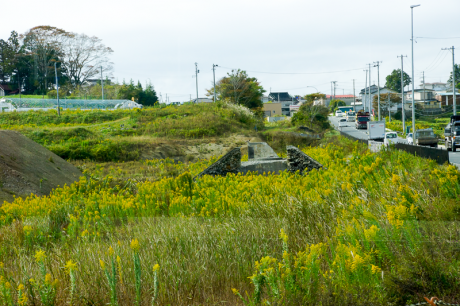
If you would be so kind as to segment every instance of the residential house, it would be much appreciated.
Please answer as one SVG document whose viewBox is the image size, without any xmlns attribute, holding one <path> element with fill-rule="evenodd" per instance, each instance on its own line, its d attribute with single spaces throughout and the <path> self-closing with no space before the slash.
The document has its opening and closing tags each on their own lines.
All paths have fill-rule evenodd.
<svg viewBox="0 0 460 306">
<path fill-rule="evenodd" d="M 326 95 L 326 97 L 323 104 L 321 105 L 329 106 L 331 100 L 335 99 L 337 100 L 341 100 L 345 102 L 347 106 L 348 106 L 352 105 L 354 97 L 353 95 Z"/>
<path fill-rule="evenodd" d="M 4 84 L 0 84 L 0 96 L 12 95 L 20 93 L 18 88 L 14 89 L 9 85 Z"/>
<path fill-rule="evenodd" d="M 274 102 L 276 103 L 264 103 L 263 105 L 264 117 L 273 117 L 277 115 L 282 115 L 282 103 L 278 103 Z"/>
<path fill-rule="evenodd" d="M 277 103 L 281 103 L 281 114 L 287 116 L 291 116 L 290 107 L 292 105 L 298 104 L 298 102 L 294 97 L 290 96 L 288 92 L 271 92 L 268 96 L 272 101 Z"/>
<path fill-rule="evenodd" d="M 420 84 L 420 88 L 423 88 L 433 90 L 437 92 L 438 91 L 445 91 L 449 86 L 449 84 L 448 83 L 438 82 L 434 82 L 432 83 L 428 83 Z"/>
<path fill-rule="evenodd" d="M 370 104 L 370 109 L 373 109 L 372 103 L 373 103 L 374 96 L 377 96 L 379 92 L 379 88 L 375 85 L 371 86 L 361 90 L 359 94 L 362 102 L 362 105 L 367 109 L 369 106 L 369 102 Z M 384 87 L 380 89 L 380 94 L 394 93 L 398 93 L 388 88 Z"/>
<path fill-rule="evenodd" d="M 453 95 L 452 91 L 448 92 L 437 92 L 434 98 L 440 102 L 440 107 L 445 106 L 453 105 Z M 456 95 L 456 99 L 457 105 L 460 104 L 460 94 L 457 89 Z"/>
<path fill-rule="evenodd" d="M 440 101 L 435 98 L 435 96 L 436 92 L 433 90 L 420 88 L 422 89 L 415 89 L 414 92 L 414 103 L 420 107 L 421 108 L 428 109 L 439 108 L 442 106 L 441 105 Z M 405 108 L 406 110 L 411 109 L 412 104 L 412 91 L 408 91 L 406 92 L 405 93 Z"/>
</svg>

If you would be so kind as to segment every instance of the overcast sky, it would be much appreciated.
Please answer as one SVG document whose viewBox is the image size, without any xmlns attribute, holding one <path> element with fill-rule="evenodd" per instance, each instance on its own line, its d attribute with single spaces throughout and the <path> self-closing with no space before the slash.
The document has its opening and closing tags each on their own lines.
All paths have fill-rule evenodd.
<svg viewBox="0 0 460 306">
<path fill-rule="evenodd" d="M 204 98 L 205 90 L 212 87 L 212 64 L 218 64 L 216 79 L 225 76 L 232 68 L 246 70 L 251 77 L 256 77 L 267 92 L 287 91 L 291 94 L 306 94 L 319 91 L 330 95 L 332 81 L 337 81 L 337 94 L 353 94 L 353 78 L 356 83 L 356 93 L 364 87 L 366 75 L 364 71 L 369 63 L 380 61 L 380 86 L 384 85 L 386 76 L 402 65 L 398 55 L 408 55 L 404 60 L 404 71 L 411 75 L 411 4 L 422 4 L 414 10 L 414 37 L 418 37 L 414 45 L 415 77 L 417 88 L 421 81 L 422 71 L 425 71 L 425 82 L 446 82 L 452 69 L 452 53 L 440 49 L 454 46 L 458 49 L 456 58 L 460 60 L 460 0 L 387 0 L 383 1 L 365 0 L 286 0 L 282 1 L 236 0 L 228 1 L 193 0 L 113 1 L 97 0 L 87 1 L 18 0 L 4 2 L 2 6 L 0 38 L 7 39 L 12 30 L 22 33 L 35 26 L 48 25 L 101 38 L 105 44 L 113 49 L 114 77 L 119 81 L 140 80 L 143 84 L 150 79 L 158 94 L 168 94 L 170 101 L 184 101 L 196 97 L 195 77 L 195 61 L 199 68 L 198 82 L 199 96 Z M 371 84 L 377 84 L 377 68 L 371 67 Z"/>
</svg>

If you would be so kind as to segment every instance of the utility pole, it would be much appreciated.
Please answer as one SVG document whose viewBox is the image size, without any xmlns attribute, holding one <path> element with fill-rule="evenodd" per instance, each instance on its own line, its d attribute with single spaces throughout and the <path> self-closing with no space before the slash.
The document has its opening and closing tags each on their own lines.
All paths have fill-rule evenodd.
<svg viewBox="0 0 460 306">
<path fill-rule="evenodd" d="M 454 52 L 455 49 L 453 45 L 451 48 L 444 48 L 441 50 L 452 50 L 452 62 L 453 66 L 452 73 L 452 77 L 453 95 L 453 115 L 456 115 L 456 97 L 455 80 L 455 69 Z"/>
<path fill-rule="evenodd" d="M 102 102 L 104 99 L 104 93 L 103 82 L 102 67 L 101 65 L 101 80 L 102 94 Z"/>
<path fill-rule="evenodd" d="M 369 65 L 369 111 L 370 113 L 372 109 L 371 88 L 371 64 L 367 64 Z"/>
<path fill-rule="evenodd" d="M 215 75 L 215 67 L 218 67 L 218 65 L 213 64 L 213 71 L 214 87 L 214 102 L 216 102 L 216 90 Z"/>
<path fill-rule="evenodd" d="M 410 5 L 411 11 L 411 41 L 412 49 L 411 47 L 412 57 L 412 125 L 413 139 L 414 145 L 416 142 L 415 119 L 415 87 L 414 82 L 415 84 L 414 75 L 414 49 L 413 28 L 413 8 L 421 5 L 412 5 L 411 7 Z"/>
<path fill-rule="evenodd" d="M 390 93 L 388 93 L 388 103 L 389 117 L 389 121 L 391 124 L 391 112 L 390 97 Z"/>
<path fill-rule="evenodd" d="M 374 65 L 374 67 L 377 67 L 378 71 L 378 121 L 382 120 L 381 119 L 380 104 L 380 93 L 379 76 L 379 65 L 381 62 L 382 61 L 373 62 L 377 65 Z"/>
<path fill-rule="evenodd" d="M 422 72 L 423 74 L 422 73 L 423 81 L 423 99 L 426 104 L 426 97 L 425 86 L 425 82 L 424 71 Z"/>
<path fill-rule="evenodd" d="M 168 104 L 168 96 L 166 92 L 165 96 L 166 95 L 165 99 L 165 103 Z"/>
<path fill-rule="evenodd" d="M 197 68 L 197 62 L 195 62 L 196 82 L 196 94 L 197 96 L 196 103 L 198 103 L 198 76 L 197 76 L 199 72 L 199 70 Z"/>
<path fill-rule="evenodd" d="M 57 93 L 57 102 L 58 112 L 58 116 L 60 116 L 60 108 L 59 97 L 58 80 L 56 64 L 57 63 L 55 60 L 54 64 L 55 70 L 56 89 Z"/>
<path fill-rule="evenodd" d="M 363 106 L 363 110 L 366 111 L 367 99 L 367 74 L 368 70 L 362 70 L 366 72 L 366 76 L 365 89 L 364 101 L 362 101 Z"/>
<path fill-rule="evenodd" d="M 356 111 L 356 105 L 355 90 L 355 79 L 353 79 L 353 109 L 355 113 Z"/>
<path fill-rule="evenodd" d="M 404 80 L 403 61 L 403 57 L 408 57 L 406 56 L 401 55 L 396 57 L 401 57 L 401 87 L 402 105 L 402 119 L 403 129 L 403 133 L 406 133 L 405 118 L 405 110 L 404 91 Z"/>
<path fill-rule="evenodd" d="M 333 81 L 333 91 L 334 101 L 336 98 L 336 82 L 338 81 Z"/>
</svg>

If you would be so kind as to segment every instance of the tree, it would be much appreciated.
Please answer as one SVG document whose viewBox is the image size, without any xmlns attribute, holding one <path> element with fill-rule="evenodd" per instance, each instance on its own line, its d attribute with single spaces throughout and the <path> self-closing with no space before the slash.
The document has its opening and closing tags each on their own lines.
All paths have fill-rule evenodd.
<svg viewBox="0 0 460 306">
<path fill-rule="evenodd" d="M 118 94 L 118 98 L 130 100 L 133 98 L 139 103 L 145 106 L 152 106 L 158 102 L 158 98 L 152 84 L 148 83 L 145 90 L 143 90 L 142 86 L 138 80 L 138 85 L 134 85 L 134 82 L 131 80 L 129 84 L 123 83 L 119 89 Z"/>
<path fill-rule="evenodd" d="M 314 101 L 318 99 L 325 98 L 326 98 L 326 95 L 318 92 L 319 93 L 314 93 L 307 95 L 306 95 L 302 98 L 307 101 L 303 102 L 307 104 L 313 105 Z"/>
<path fill-rule="evenodd" d="M 11 80 L 13 74 L 15 70 L 18 58 L 16 57 L 20 47 L 17 32 L 12 31 L 10 37 L 6 41 L 0 38 L 0 83 L 4 84 Z"/>
<path fill-rule="evenodd" d="M 382 113 L 382 117 L 388 116 L 389 114 L 389 108 L 393 108 L 395 104 L 401 103 L 401 98 L 398 94 L 394 93 L 383 93 L 385 94 L 380 94 L 380 109 Z M 378 117 L 378 95 L 373 96 L 373 108 L 375 111 L 375 113 Z M 389 102 L 388 100 L 389 97 Z"/>
<path fill-rule="evenodd" d="M 71 84 L 75 87 L 80 85 L 89 78 L 99 74 L 101 72 L 100 68 L 102 67 L 102 71 L 107 73 L 112 70 L 112 64 L 107 57 L 114 51 L 110 47 L 106 47 L 102 42 L 102 40 L 94 36 L 90 37 L 84 34 L 79 34 L 71 33 L 68 39 L 64 40 L 62 46 L 62 65 L 66 72 Z"/>
<path fill-rule="evenodd" d="M 346 106 L 346 103 L 344 101 L 337 99 L 333 99 L 335 100 L 331 100 L 329 106 L 330 112 L 334 112 L 339 106 Z"/>
<path fill-rule="evenodd" d="M 262 107 L 262 98 L 265 91 L 256 78 L 249 78 L 246 72 L 238 69 L 239 70 L 232 70 L 231 74 L 227 72 L 227 76 L 219 80 L 216 84 L 216 94 L 219 100 L 224 100 L 226 99 L 235 104 L 243 105 L 251 109 Z M 207 90 L 207 96 L 214 96 L 214 87 Z"/>
<path fill-rule="evenodd" d="M 21 35 L 23 42 L 25 53 L 33 59 L 34 76 L 39 85 L 41 93 L 45 94 L 49 88 L 48 84 L 51 76 L 54 76 L 54 63 L 59 60 L 59 58 L 62 54 L 62 48 L 64 41 L 72 37 L 74 35 L 58 28 L 49 26 L 37 26 L 27 31 L 25 34 Z"/>
<path fill-rule="evenodd" d="M 306 125 L 311 128 L 317 130 L 323 130 L 328 128 L 329 124 L 328 117 L 329 111 L 327 107 L 320 105 L 312 105 L 307 103 L 303 103 L 299 109 L 293 116 L 291 121 L 295 126 L 302 125 Z"/>
<path fill-rule="evenodd" d="M 459 86 L 460 84 L 460 66 L 459 64 L 455 64 L 454 66 L 455 74 L 455 78 L 456 88 L 460 88 Z M 448 80 L 448 84 L 452 84 L 452 72 L 450 72 L 450 75 Z"/>
<path fill-rule="evenodd" d="M 386 77 L 386 82 L 385 86 L 390 89 L 397 92 L 401 92 L 401 69 L 395 69 L 391 74 Z M 410 83 L 411 85 L 411 79 L 407 73 L 403 72 L 404 87 L 409 85 Z"/>
</svg>

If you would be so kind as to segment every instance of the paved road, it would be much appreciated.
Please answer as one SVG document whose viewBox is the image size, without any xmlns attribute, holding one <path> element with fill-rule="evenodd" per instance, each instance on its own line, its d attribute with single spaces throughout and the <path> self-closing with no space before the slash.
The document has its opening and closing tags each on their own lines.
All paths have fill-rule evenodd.
<svg viewBox="0 0 460 306">
<path fill-rule="evenodd" d="M 342 132 L 344 132 L 354 137 L 362 139 L 368 139 L 368 137 L 367 130 L 359 130 L 355 129 L 355 125 L 354 122 L 347 122 L 349 126 L 347 127 L 342 127 Z M 460 168 L 460 151 L 456 152 L 449 152 L 449 161 L 454 164 L 456 164 L 456 166 Z M 330 116 L 329 119 L 334 126 L 338 129 L 338 125 L 339 119 L 341 119 L 344 117 L 340 117 Z M 399 137 L 399 141 L 404 143 L 407 141 L 404 139 Z M 439 145 L 439 148 L 445 150 L 445 146 L 443 145 Z"/>
</svg>

